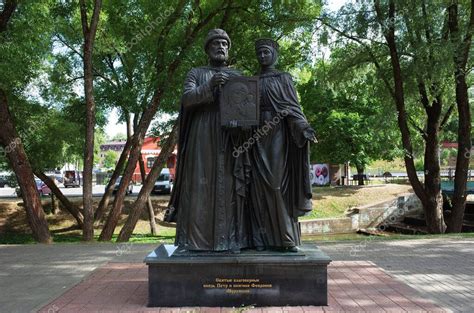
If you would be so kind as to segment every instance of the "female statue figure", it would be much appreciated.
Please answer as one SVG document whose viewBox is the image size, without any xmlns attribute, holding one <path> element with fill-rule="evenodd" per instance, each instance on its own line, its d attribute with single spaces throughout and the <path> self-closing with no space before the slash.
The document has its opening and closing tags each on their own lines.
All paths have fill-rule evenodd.
<svg viewBox="0 0 474 313">
<path fill-rule="evenodd" d="M 265 134 L 256 142 L 250 154 L 252 169 L 252 174 L 250 186 L 250 208 L 253 244 L 256 249 L 274 248 L 294 252 L 298 251 L 297 247 L 300 243 L 300 230 L 298 222 L 298 218 L 311 210 L 311 186 L 309 178 L 309 141 L 317 142 L 314 131 L 306 120 L 298 101 L 296 92 L 290 74 L 276 70 L 275 65 L 277 61 L 279 48 L 277 42 L 270 39 L 258 39 L 255 45 L 257 57 L 260 67 L 259 77 L 260 87 L 260 113 L 261 123 L 259 132 Z"/>
</svg>

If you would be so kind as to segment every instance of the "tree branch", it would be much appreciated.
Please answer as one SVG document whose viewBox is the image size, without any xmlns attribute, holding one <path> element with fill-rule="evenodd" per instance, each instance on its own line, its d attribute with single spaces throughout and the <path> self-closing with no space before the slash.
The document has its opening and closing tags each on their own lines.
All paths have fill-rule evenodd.
<svg viewBox="0 0 474 313">
<path fill-rule="evenodd" d="M 8 23 L 10 20 L 18 4 L 18 1 L 14 0 L 6 0 L 5 5 L 4 3 L 4 8 L 0 15 L 0 33 L 6 31 Z"/>
<path fill-rule="evenodd" d="M 440 124 L 440 130 L 442 130 L 448 121 L 451 116 L 452 113 L 456 105 L 454 102 L 453 104 L 451 104 L 444 116 L 441 123 Z"/>
<path fill-rule="evenodd" d="M 87 7 L 85 1 L 86 0 L 79 0 L 80 10 L 81 18 L 81 22 L 83 33 L 84 38 L 89 38 L 89 28 L 87 14 Z"/>
<path fill-rule="evenodd" d="M 418 84 L 417 85 L 420 96 L 420 101 L 422 104 L 427 114 L 430 109 L 429 103 L 429 99 L 427 93 L 425 83 L 420 79 L 416 79 L 418 80 Z"/>
<path fill-rule="evenodd" d="M 229 19 L 231 8 L 232 2 L 234 1 L 230 0 L 227 0 L 226 3 L 226 8 L 224 12 L 222 20 L 221 20 L 219 28 L 223 29 L 227 23 Z"/>
<path fill-rule="evenodd" d="M 408 120 L 413 127 L 417 130 L 425 141 L 427 140 L 428 136 L 425 130 L 418 126 L 414 120 L 413 120 L 411 116 L 408 115 Z"/>
<path fill-rule="evenodd" d="M 79 56 L 81 59 L 85 59 L 84 58 L 83 54 L 76 49 L 72 46 L 64 39 L 58 34 L 56 34 L 55 37 L 60 42 L 69 49 L 75 54 Z"/>
<path fill-rule="evenodd" d="M 394 97 L 395 95 L 394 91 L 390 84 L 390 83 L 387 78 L 383 75 L 380 64 L 377 59 L 375 55 L 368 45 L 358 38 L 348 34 L 345 32 L 324 21 L 323 19 L 319 18 L 318 19 L 319 21 L 331 29 L 344 37 L 348 39 L 356 42 L 362 46 L 366 50 L 375 66 L 386 87 L 392 96 Z"/>
</svg>

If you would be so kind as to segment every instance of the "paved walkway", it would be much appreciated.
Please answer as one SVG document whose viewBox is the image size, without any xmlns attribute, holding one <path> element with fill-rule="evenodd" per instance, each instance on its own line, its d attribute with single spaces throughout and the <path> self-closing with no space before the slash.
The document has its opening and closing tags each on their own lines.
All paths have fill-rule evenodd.
<svg viewBox="0 0 474 313">
<path fill-rule="evenodd" d="M 455 312 L 474 312 L 474 239 L 444 239 L 422 240 L 376 241 L 369 238 L 365 240 L 340 243 L 323 243 L 319 246 L 336 261 L 370 261 L 415 289 L 424 297 L 432 300 L 442 306 Z M 48 246 L 42 245 L 0 246 L 0 312 L 29 312 L 39 309 L 78 283 L 94 269 L 109 262 L 141 262 L 146 254 L 157 246 L 153 244 L 141 245 L 135 244 L 62 244 Z"/>
<path fill-rule="evenodd" d="M 40 313 L 56 312 L 61 313 L 79 312 L 90 313 L 106 312 L 115 313 L 123 312 L 184 313 L 236 313 L 240 312 L 251 313 L 291 313 L 353 312 L 445 312 L 431 301 L 420 297 L 414 289 L 395 279 L 369 261 L 333 261 L 328 268 L 328 306 L 320 307 L 313 306 L 269 307 L 258 308 L 248 307 L 235 309 L 214 307 L 158 308 L 147 308 L 148 284 L 147 266 L 140 263 L 109 263 L 97 269 L 83 281 L 41 309 Z"/>
</svg>

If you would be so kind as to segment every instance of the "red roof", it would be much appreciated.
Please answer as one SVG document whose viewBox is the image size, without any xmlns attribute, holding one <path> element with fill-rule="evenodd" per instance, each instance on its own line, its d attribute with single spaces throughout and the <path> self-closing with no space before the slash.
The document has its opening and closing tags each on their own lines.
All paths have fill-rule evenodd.
<svg viewBox="0 0 474 313">
<path fill-rule="evenodd" d="M 456 148 L 458 147 L 458 143 L 454 142 L 442 142 L 441 145 L 442 148 Z"/>
</svg>

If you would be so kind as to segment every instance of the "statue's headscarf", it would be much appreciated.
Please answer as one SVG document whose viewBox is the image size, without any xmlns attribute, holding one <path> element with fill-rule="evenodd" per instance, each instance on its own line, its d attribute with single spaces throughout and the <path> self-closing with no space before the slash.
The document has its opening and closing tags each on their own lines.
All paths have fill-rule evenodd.
<svg viewBox="0 0 474 313">
<path fill-rule="evenodd" d="M 260 38 L 262 39 L 257 39 L 255 42 L 255 52 L 257 53 L 259 49 L 263 47 L 268 48 L 271 52 L 272 50 L 272 65 L 274 65 L 277 63 L 279 51 L 279 46 L 277 42 L 269 38 Z"/>
</svg>

